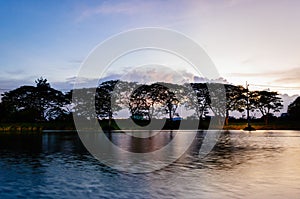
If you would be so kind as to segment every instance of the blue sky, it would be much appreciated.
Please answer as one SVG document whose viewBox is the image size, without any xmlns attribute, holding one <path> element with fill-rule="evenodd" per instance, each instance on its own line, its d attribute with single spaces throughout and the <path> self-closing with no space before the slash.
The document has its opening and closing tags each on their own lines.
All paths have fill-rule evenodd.
<svg viewBox="0 0 300 199">
<path fill-rule="evenodd" d="M 300 36 L 300 14 L 298 10 L 300 2 L 295 0 L 286 1 L 274 0 L 241 0 L 181 1 L 177 0 L 171 1 L 77 1 L 66 0 L 62 1 L 41 1 L 21 0 L 19 1 L 0 1 L 0 89 L 7 88 L 13 88 L 25 84 L 33 84 L 34 80 L 41 76 L 45 77 L 55 86 L 59 88 L 70 88 L 73 80 L 80 68 L 81 63 L 95 46 L 109 37 L 122 31 L 134 28 L 149 27 L 160 27 L 173 29 L 183 33 L 193 39 L 203 47 L 214 62 L 221 76 L 229 82 L 236 84 L 243 84 L 247 81 L 251 84 L 250 89 L 264 89 L 268 88 L 292 95 L 300 93 Z"/>
</svg>

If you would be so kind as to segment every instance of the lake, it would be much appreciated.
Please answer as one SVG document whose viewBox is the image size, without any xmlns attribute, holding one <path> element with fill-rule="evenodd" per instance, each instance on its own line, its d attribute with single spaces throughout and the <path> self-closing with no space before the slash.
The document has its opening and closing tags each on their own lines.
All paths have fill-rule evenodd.
<svg viewBox="0 0 300 199">
<path fill-rule="evenodd" d="M 76 133 L 68 132 L 21 133 L 0 133 L 0 198 L 116 198 L 298 198 L 300 194 L 300 131 L 256 131 L 252 132 L 236 131 L 229 131 L 221 134 L 218 142 L 209 155 L 204 158 L 199 158 L 198 153 L 201 142 L 206 132 L 198 132 L 196 138 L 189 149 L 180 159 L 168 166 L 159 170 L 144 174 L 137 174 L 120 172 L 109 167 L 97 160 L 87 151 Z M 155 150 L 163 145 L 166 140 L 171 140 L 175 133 L 166 131 L 162 136 L 166 139 L 162 142 L 157 141 L 159 137 L 148 142 L 143 143 L 142 147 L 136 142 L 128 142 L 126 134 L 122 133 L 114 133 L 107 135 L 116 143 L 122 143 L 124 148 L 139 152 L 145 152 L 144 150 Z"/>
</svg>

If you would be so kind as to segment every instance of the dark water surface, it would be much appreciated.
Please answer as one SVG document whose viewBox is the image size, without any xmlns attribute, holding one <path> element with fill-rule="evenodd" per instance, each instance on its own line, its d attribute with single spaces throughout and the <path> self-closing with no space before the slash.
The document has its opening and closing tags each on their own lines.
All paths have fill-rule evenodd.
<svg viewBox="0 0 300 199">
<path fill-rule="evenodd" d="M 61 132 L 51 133 L 26 133 L 22 134 L 12 133 L 0 133 L 0 198 L 300 198 L 300 131 L 257 131 L 252 133 L 240 131 L 231 131 L 222 134 L 218 143 L 210 154 L 202 160 L 197 157 L 202 138 L 205 133 L 199 132 L 198 137 L 186 154 L 176 162 L 165 168 L 148 174 L 134 174 L 118 172 L 102 164 L 87 152 L 76 133 L 65 133 Z M 143 143 L 143 147 L 136 147 L 136 142 L 122 142 L 125 138 L 123 133 L 110 134 L 112 140 L 117 143 L 126 143 L 124 148 L 132 148 L 136 151 L 143 150 L 148 147 L 147 143 Z M 171 139 L 170 132 L 165 132 L 164 137 Z M 149 141 L 151 150 L 157 146 Z"/>
</svg>

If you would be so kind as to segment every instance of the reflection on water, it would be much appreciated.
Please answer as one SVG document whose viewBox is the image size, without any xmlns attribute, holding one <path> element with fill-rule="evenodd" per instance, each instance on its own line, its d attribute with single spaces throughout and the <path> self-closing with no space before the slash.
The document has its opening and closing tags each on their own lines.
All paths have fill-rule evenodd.
<svg viewBox="0 0 300 199">
<path fill-rule="evenodd" d="M 163 169 L 147 174 L 131 174 L 118 172 L 102 164 L 90 155 L 82 144 L 76 133 L 12 134 L 0 134 L 0 198 L 32 197 L 57 198 L 138 198 L 281 198 L 285 197 L 292 198 L 300 197 L 300 131 L 260 131 L 252 132 L 232 131 L 222 133 L 221 137 L 211 153 L 203 159 L 199 159 L 198 154 L 203 138 L 207 132 L 198 132 L 196 138 L 190 148 L 180 159 Z M 124 149 L 140 153 L 157 150 L 166 144 L 176 136 L 176 132 L 164 132 L 158 135 L 144 139 L 131 137 L 123 133 L 117 133 L 107 134 L 110 140 Z"/>
</svg>

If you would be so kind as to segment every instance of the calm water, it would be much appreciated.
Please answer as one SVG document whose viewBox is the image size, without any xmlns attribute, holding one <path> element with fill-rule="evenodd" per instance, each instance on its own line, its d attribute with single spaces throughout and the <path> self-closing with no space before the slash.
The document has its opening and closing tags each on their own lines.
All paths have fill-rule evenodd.
<svg viewBox="0 0 300 199">
<path fill-rule="evenodd" d="M 197 138 L 187 153 L 176 162 L 161 170 L 146 174 L 134 174 L 122 173 L 109 168 L 96 160 L 86 151 L 76 133 L 12 134 L 0 134 L 0 198 L 15 198 L 19 197 L 34 198 L 299 198 L 300 194 L 300 131 L 258 131 L 250 133 L 239 131 L 232 131 L 221 135 L 220 140 L 213 150 L 206 158 L 199 160 L 197 152 L 201 144 L 204 133 L 199 131 Z M 128 146 L 137 144 L 134 142 L 122 142 L 128 138 L 123 133 L 110 134 L 115 143 L 126 143 L 125 148 L 130 148 L 136 151 L 143 150 L 151 145 L 150 150 L 156 147 L 153 141 L 143 143 L 144 147 Z M 173 139 L 169 132 L 164 132 L 163 137 Z"/>
</svg>

